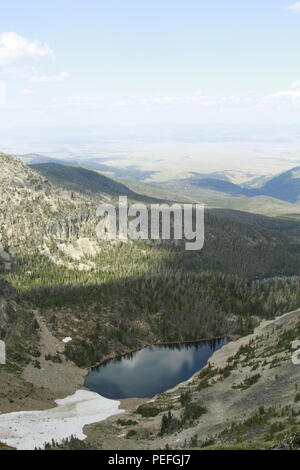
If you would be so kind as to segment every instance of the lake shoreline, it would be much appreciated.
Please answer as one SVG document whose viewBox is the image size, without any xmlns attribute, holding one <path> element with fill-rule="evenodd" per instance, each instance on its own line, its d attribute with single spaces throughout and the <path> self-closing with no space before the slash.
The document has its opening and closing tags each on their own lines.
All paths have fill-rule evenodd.
<svg viewBox="0 0 300 470">
<path fill-rule="evenodd" d="M 84 383 L 86 388 L 110 399 L 145 398 L 152 397 L 167 390 L 188 379 L 195 373 L 200 371 L 207 363 L 211 354 L 233 339 L 226 335 L 209 339 L 193 341 L 156 343 L 123 355 L 119 355 L 114 359 L 103 361 L 102 365 L 90 369 Z"/>
<path fill-rule="evenodd" d="M 88 369 L 88 373 L 84 377 L 84 381 L 91 371 L 92 370 L 104 365 L 111 361 L 115 359 L 122 359 L 128 355 L 133 354 L 142 350 L 148 347 L 155 346 L 164 346 L 168 347 L 172 346 L 191 345 L 203 342 L 218 341 L 226 338 L 230 341 L 234 341 L 240 337 L 239 335 L 233 335 L 227 334 L 229 335 L 224 335 L 216 337 L 206 338 L 197 340 L 183 341 L 168 342 L 148 343 L 140 347 L 121 354 L 114 354 L 103 360 L 87 368 L 84 368 L 85 370 Z"/>
</svg>

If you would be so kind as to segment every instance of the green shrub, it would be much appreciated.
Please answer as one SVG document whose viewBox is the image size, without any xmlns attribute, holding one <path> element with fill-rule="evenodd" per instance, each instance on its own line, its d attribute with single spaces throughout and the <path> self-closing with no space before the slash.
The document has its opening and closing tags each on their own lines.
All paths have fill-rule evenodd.
<svg viewBox="0 0 300 470">
<path fill-rule="evenodd" d="M 144 405 L 142 405 L 137 408 L 136 413 L 140 414 L 142 417 L 146 418 L 153 417 L 157 416 L 160 412 L 161 410 L 158 408 L 154 406 Z"/>
<path fill-rule="evenodd" d="M 196 420 L 197 419 L 202 415 L 206 413 L 207 409 L 204 407 L 196 403 L 192 402 L 187 404 L 184 409 L 182 418 L 183 422 Z"/>
</svg>

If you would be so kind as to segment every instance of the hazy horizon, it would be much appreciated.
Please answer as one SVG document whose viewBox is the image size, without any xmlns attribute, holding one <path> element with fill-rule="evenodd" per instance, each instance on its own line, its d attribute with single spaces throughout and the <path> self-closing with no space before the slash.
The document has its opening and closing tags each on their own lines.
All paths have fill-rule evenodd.
<svg viewBox="0 0 300 470">
<path fill-rule="evenodd" d="M 190 171 L 207 173 L 227 170 L 250 173 L 252 175 L 273 175 L 300 165 L 300 134 L 296 126 L 279 127 L 275 126 L 223 126 L 219 125 L 203 126 L 165 125 L 163 126 L 102 126 L 46 128 L 26 128 L 15 130 L 0 130 L 1 151 L 19 155 L 34 153 L 60 159 L 96 159 L 112 166 L 121 167 L 135 166 L 140 169 L 151 171 L 156 170 L 161 173 L 162 180 L 168 175 L 181 176 Z"/>
<path fill-rule="evenodd" d="M 14 154 L 39 153 L 62 158 L 77 156 L 107 158 L 112 165 L 135 165 L 146 170 L 158 167 L 160 171 L 180 173 L 193 170 L 206 172 L 222 170 L 249 171 L 255 174 L 274 174 L 300 164 L 300 69 L 297 61 L 300 17 L 300 3 L 292 0 L 271 0 L 244 2 L 229 0 L 206 2 L 195 0 L 152 0 L 112 0 L 108 2 L 57 0 L 45 4 L 35 0 L 13 0 L 1 7 L 0 47 L 0 150 Z"/>
</svg>

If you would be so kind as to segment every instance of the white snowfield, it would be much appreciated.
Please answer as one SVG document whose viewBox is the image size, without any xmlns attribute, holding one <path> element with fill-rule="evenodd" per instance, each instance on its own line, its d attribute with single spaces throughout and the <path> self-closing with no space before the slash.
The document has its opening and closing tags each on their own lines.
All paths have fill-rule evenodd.
<svg viewBox="0 0 300 470">
<path fill-rule="evenodd" d="M 44 448 L 45 444 L 52 441 L 59 442 L 72 436 L 76 437 L 81 440 L 85 440 L 86 436 L 83 432 L 83 426 L 102 421 L 113 415 L 125 412 L 119 409 L 120 402 L 105 398 L 93 392 L 82 390 L 78 390 L 75 394 L 56 401 L 58 406 L 52 409 L 41 411 L 29 411 L 9 413 L 0 415 L 0 442 L 4 443 L 19 450 L 33 450 L 36 448 Z"/>
</svg>

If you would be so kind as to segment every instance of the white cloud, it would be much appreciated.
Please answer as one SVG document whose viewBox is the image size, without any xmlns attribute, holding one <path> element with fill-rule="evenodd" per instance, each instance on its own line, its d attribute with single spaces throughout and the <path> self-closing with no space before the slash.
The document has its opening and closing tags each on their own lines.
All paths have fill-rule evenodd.
<svg viewBox="0 0 300 470">
<path fill-rule="evenodd" d="M 300 102 L 300 91 L 286 90 L 273 94 L 268 96 L 267 99 L 270 98 L 270 99 L 275 101 L 276 100 L 284 101 L 296 104 L 299 104 Z"/>
<path fill-rule="evenodd" d="M 71 106 L 80 108 L 96 108 L 105 106 L 109 108 L 137 109 L 147 108 L 148 109 L 174 109 L 192 106 L 195 108 L 210 108 L 227 107 L 254 106 L 261 102 L 261 97 L 253 93 L 248 93 L 241 95 L 217 95 L 199 92 L 194 92 L 196 93 L 185 95 L 129 96 L 125 96 L 117 99 L 113 97 L 105 96 L 71 96 L 66 99 L 65 106 Z"/>
<path fill-rule="evenodd" d="M 262 103 L 265 104 L 270 104 L 283 103 L 295 105 L 299 105 L 300 103 L 300 80 L 296 80 L 291 84 L 291 88 L 287 90 L 283 90 L 266 96 L 262 99 Z"/>
<path fill-rule="evenodd" d="M 68 79 L 71 76 L 66 72 L 62 72 L 56 75 L 32 75 L 29 79 L 30 82 L 39 83 L 49 83 L 62 82 Z"/>
<path fill-rule="evenodd" d="M 13 32 L 5 32 L 0 34 L 0 66 L 7 65 L 20 60 L 31 59 L 48 56 L 53 54 L 53 53 L 49 46 L 45 44 L 42 44 L 38 41 L 32 41 Z"/>
<path fill-rule="evenodd" d="M 300 12 L 300 2 L 298 2 L 288 7 L 288 9 L 293 10 L 297 12 Z"/>
<path fill-rule="evenodd" d="M 22 95 L 27 96 L 34 94 L 33 93 L 33 91 L 29 89 L 22 89 L 22 91 L 21 89 L 19 93 Z"/>
<path fill-rule="evenodd" d="M 45 83 L 62 82 L 66 80 L 70 77 L 69 73 L 65 72 L 61 72 L 53 75 L 48 75 L 44 74 L 41 68 L 35 66 L 23 65 L 19 65 L 15 66 L 5 67 L 2 72 L 2 76 L 15 79 L 23 79 L 28 81 L 32 83 Z"/>
<path fill-rule="evenodd" d="M 291 87 L 293 90 L 297 90 L 300 91 L 300 80 L 297 80 L 293 82 Z"/>
<path fill-rule="evenodd" d="M 106 104 L 110 105 L 114 103 L 114 101 L 107 97 L 95 96 L 89 96 L 85 95 L 87 96 L 72 96 L 68 97 L 66 102 L 66 106 L 79 107 L 85 107 L 87 108 L 92 107 L 96 107 L 100 104 L 101 105 Z"/>
<path fill-rule="evenodd" d="M 178 96 L 174 95 L 143 97 L 134 96 L 122 99 L 114 103 L 118 106 L 122 107 L 138 105 L 139 106 L 158 106 L 162 105 L 165 106 L 188 105 L 197 105 L 203 107 L 231 106 L 247 105 L 257 101 L 257 97 L 253 94 L 235 95 L 216 95 L 200 92 L 196 92 L 189 95 L 182 95 Z"/>
</svg>

